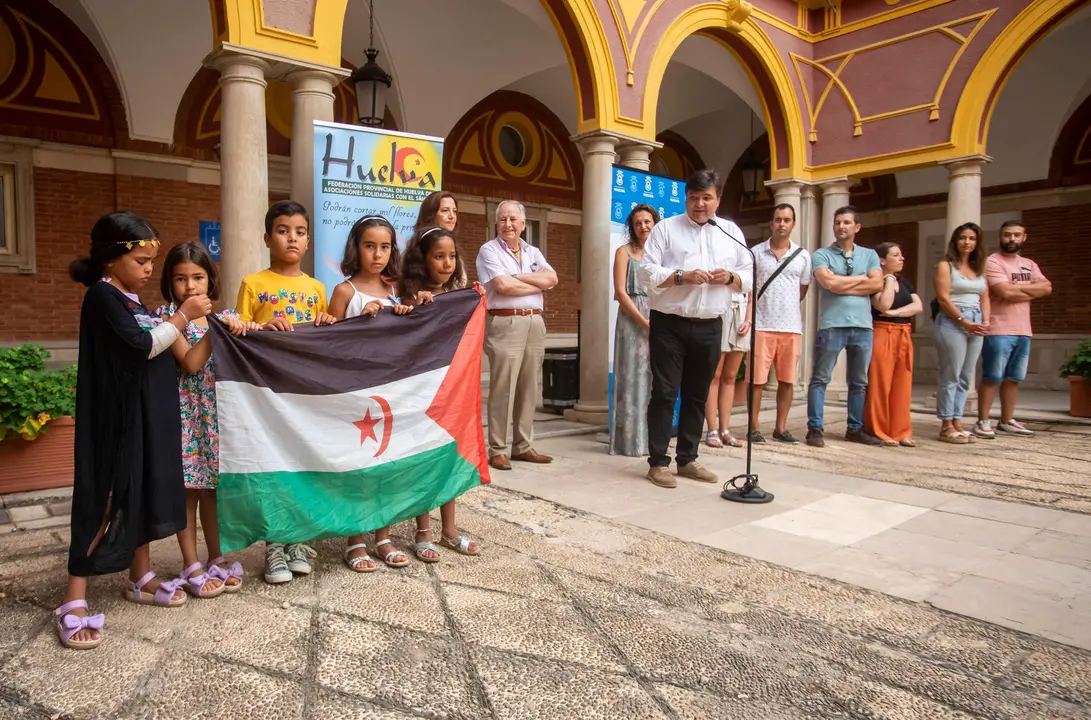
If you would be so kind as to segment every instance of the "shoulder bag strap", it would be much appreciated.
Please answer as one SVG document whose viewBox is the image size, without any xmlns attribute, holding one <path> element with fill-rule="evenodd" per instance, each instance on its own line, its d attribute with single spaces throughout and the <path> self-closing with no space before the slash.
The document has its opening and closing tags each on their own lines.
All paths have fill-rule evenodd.
<svg viewBox="0 0 1091 720">
<path fill-rule="evenodd" d="M 759 300 L 769 286 L 786 267 L 803 251 L 802 246 L 795 251 L 782 263 L 781 263 L 765 282 L 760 289 L 756 298 Z"/>
</svg>

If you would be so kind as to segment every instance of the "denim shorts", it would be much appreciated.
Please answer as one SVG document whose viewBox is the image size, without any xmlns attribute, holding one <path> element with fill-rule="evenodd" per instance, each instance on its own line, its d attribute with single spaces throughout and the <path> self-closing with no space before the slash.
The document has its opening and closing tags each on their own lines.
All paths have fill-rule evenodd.
<svg viewBox="0 0 1091 720">
<path fill-rule="evenodd" d="M 982 381 L 992 383 L 999 383 L 1003 381 L 1022 382 L 1026 376 L 1030 356 L 1031 338 L 1027 336 L 997 335 L 999 336 L 985 336 L 982 351 Z"/>
</svg>

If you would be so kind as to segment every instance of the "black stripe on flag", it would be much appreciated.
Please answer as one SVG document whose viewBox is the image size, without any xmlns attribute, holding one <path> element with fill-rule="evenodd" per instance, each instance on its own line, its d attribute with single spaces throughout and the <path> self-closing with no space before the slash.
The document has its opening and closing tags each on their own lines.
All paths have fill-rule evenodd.
<svg viewBox="0 0 1091 720">
<path fill-rule="evenodd" d="M 315 327 L 313 323 L 297 324 L 292 332 L 270 331 L 251 332 L 240 338 L 232 336 L 220 322 L 210 321 L 212 337 L 216 380 L 244 382 L 280 393 L 319 395 L 347 393 L 401 380 L 449 365 L 469 322 L 483 298 L 475 289 L 466 289 L 437 295 L 433 302 L 414 308 L 408 315 L 396 316 L 391 308 L 385 308 L 375 317 L 357 317 L 323 327 Z"/>
</svg>

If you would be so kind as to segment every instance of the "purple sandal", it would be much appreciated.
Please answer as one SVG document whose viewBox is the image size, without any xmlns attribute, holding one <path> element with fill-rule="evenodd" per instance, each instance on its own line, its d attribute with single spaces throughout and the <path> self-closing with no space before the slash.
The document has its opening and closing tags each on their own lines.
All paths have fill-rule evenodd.
<svg viewBox="0 0 1091 720">
<path fill-rule="evenodd" d="M 236 561 L 229 568 L 225 569 L 219 566 L 227 564 L 226 558 L 222 555 L 213 560 L 209 561 L 207 573 L 210 577 L 220 580 L 223 584 L 226 593 L 234 593 L 240 591 L 242 586 L 243 569 L 240 563 Z M 228 582 L 232 577 L 239 581 L 233 584 Z"/>
<path fill-rule="evenodd" d="M 73 610 L 82 608 L 87 611 L 88 605 L 85 600 L 74 600 L 59 607 L 54 611 L 56 627 L 59 639 L 63 647 L 71 649 L 84 650 L 93 649 L 99 646 L 103 640 L 104 615 L 100 614 L 91 616 L 81 617 L 71 614 Z M 96 630 L 100 632 L 97 639 L 85 641 L 71 640 L 75 635 L 85 629 Z"/>
<path fill-rule="evenodd" d="M 160 587 L 152 594 L 141 589 L 155 577 L 155 571 L 150 571 L 137 582 L 128 582 L 129 587 L 124 590 L 124 596 L 126 600 L 137 604 L 156 605 L 164 607 L 177 607 L 185 604 L 189 598 L 183 596 L 181 600 L 175 600 L 173 596 L 178 589 L 187 583 L 184 578 L 177 578 L 173 580 L 160 582 Z"/>
<path fill-rule="evenodd" d="M 226 585 L 222 580 L 219 587 L 213 590 L 205 591 L 205 587 L 209 580 L 216 579 L 206 572 L 201 564 L 197 562 L 185 569 L 179 577 L 185 582 L 183 589 L 195 598 L 208 599 L 221 595 L 226 589 Z"/>
</svg>

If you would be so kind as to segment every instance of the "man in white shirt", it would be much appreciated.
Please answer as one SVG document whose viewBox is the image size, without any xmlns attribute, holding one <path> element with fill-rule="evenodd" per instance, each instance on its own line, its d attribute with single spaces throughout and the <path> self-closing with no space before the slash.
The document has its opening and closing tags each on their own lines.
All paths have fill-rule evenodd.
<svg viewBox="0 0 1091 720">
<path fill-rule="evenodd" d="M 723 317 L 731 308 L 732 293 L 750 291 L 752 263 L 748 251 L 731 237 L 745 243 L 741 230 L 731 221 L 715 218 L 721 184 L 718 176 L 713 170 L 700 170 L 686 181 L 686 213 L 658 223 L 648 239 L 640 271 L 649 289 L 650 326 L 649 347 L 653 383 L 648 409 L 649 457 L 648 480 L 661 487 L 676 487 L 677 481 L 669 471 L 670 457 L 668 451 L 675 401 L 681 388 L 681 402 L 677 438 L 677 474 L 704 482 L 718 482 L 717 476 L 696 462 L 708 391 L 720 356 Z"/>
<path fill-rule="evenodd" d="M 800 303 L 806 295 L 811 281 L 811 259 L 808 252 L 789 239 L 796 220 L 794 207 L 783 202 L 774 208 L 770 239 L 753 248 L 757 266 L 757 302 L 751 304 L 756 308 L 753 365 L 754 392 L 751 400 L 753 411 L 749 442 L 763 445 L 766 441 L 759 428 L 760 401 L 764 386 L 767 382 L 770 368 L 775 367 L 777 380 L 776 415 L 773 437 L 778 442 L 795 445 L 800 443 L 786 428 L 787 418 L 793 399 L 803 329 Z"/>
<path fill-rule="evenodd" d="M 510 407 L 514 416 L 512 460 L 549 464 L 553 459 L 533 450 L 533 420 L 537 402 L 537 382 L 544 355 L 545 325 L 541 316 L 544 305 L 543 292 L 557 285 L 558 277 L 541 252 L 520 237 L 526 225 L 524 205 L 507 199 L 499 204 L 496 213 L 497 237 L 482 246 L 476 258 L 477 278 L 485 288 L 488 313 L 484 350 L 489 361 L 488 436 L 490 465 L 497 470 L 511 470 L 506 443 Z"/>
</svg>

